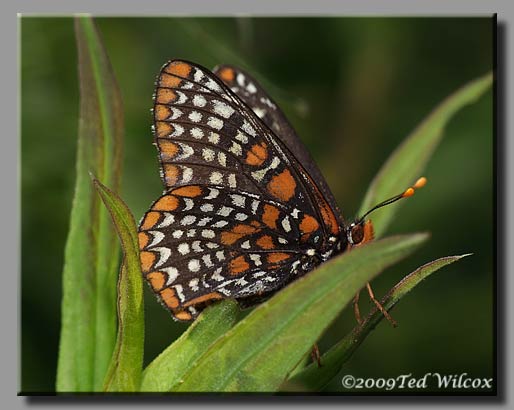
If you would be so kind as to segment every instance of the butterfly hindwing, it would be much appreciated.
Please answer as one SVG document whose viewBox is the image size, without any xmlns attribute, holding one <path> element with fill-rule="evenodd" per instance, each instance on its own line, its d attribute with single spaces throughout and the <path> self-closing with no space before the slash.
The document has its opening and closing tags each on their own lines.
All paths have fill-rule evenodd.
<svg viewBox="0 0 514 410">
<path fill-rule="evenodd" d="M 139 240 L 143 273 L 162 302 L 178 319 L 187 320 L 193 318 L 207 302 L 222 298 L 247 299 L 257 295 L 269 294 L 303 273 L 310 263 L 301 250 L 309 236 L 313 241 L 322 234 L 313 216 L 300 212 L 294 212 L 270 198 L 246 192 L 232 190 L 226 187 L 189 185 L 171 189 L 155 201 L 140 223 Z"/>
</svg>

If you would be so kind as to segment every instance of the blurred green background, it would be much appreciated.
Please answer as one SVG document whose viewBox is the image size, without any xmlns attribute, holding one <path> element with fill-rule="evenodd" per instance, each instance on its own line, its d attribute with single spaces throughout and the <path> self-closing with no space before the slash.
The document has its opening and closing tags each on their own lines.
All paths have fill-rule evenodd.
<svg viewBox="0 0 514 410">
<path fill-rule="evenodd" d="M 126 131 L 122 196 L 138 220 L 162 190 L 150 127 L 154 80 L 161 66 L 170 58 L 183 58 L 211 67 L 224 62 L 244 67 L 260 81 L 284 111 L 321 168 L 348 220 L 353 217 L 373 176 L 390 153 L 439 102 L 462 85 L 492 69 L 493 49 L 493 20 L 488 18 L 100 18 L 96 19 L 124 98 Z M 431 241 L 405 262 L 385 272 L 373 282 L 375 294 L 380 297 L 402 277 L 420 265 L 438 257 L 472 252 L 473 256 L 444 269 L 420 285 L 391 312 L 400 325 L 395 330 L 384 320 L 362 345 L 339 376 L 350 373 L 356 377 L 393 377 L 408 373 L 421 378 L 426 372 L 457 374 L 465 372 L 474 377 L 492 377 L 494 371 L 493 114 L 491 90 L 475 104 L 459 112 L 447 127 L 446 136 L 426 170 L 429 185 L 405 203 L 389 233 L 431 231 Z M 62 264 L 74 183 L 78 105 L 77 59 L 72 18 L 21 17 L 20 21 L 21 40 L 22 264 L 22 370 L 21 391 L 54 391 L 59 330 Z M 187 327 L 174 322 L 146 288 L 146 316 L 145 365 Z M 351 309 L 345 311 L 319 343 L 323 352 L 356 324 Z M 338 375 L 326 390 L 343 392 Z M 366 311 L 370 305 L 366 294 L 361 295 L 361 310 Z"/>
</svg>

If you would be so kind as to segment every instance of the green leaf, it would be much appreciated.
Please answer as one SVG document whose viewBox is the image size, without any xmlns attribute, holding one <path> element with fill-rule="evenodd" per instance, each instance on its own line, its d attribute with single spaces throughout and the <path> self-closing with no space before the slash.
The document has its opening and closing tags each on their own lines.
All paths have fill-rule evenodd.
<svg viewBox="0 0 514 410">
<path fill-rule="evenodd" d="M 385 316 L 375 307 L 363 321 L 360 325 L 356 326 L 350 333 L 323 355 L 321 359 L 322 367 L 318 367 L 317 363 L 312 363 L 301 371 L 297 373 L 282 386 L 281 391 L 320 391 L 339 372 L 346 361 L 350 358 L 353 353 L 360 345 L 366 337 Z M 400 300 L 424 279 L 439 269 L 460 259 L 469 255 L 463 255 L 459 256 L 454 256 L 444 257 L 428 263 L 420 267 L 408 275 L 390 290 L 381 301 L 382 306 L 388 311 L 392 309 Z"/>
<path fill-rule="evenodd" d="M 92 20 L 86 17 L 75 20 L 75 28 L 77 39 L 80 88 L 80 109 L 76 169 L 77 174 L 63 269 L 63 294 L 61 308 L 61 328 L 56 387 L 59 392 L 100 390 L 113 349 L 116 335 L 116 283 L 119 254 L 114 232 L 106 211 L 100 204 L 100 198 L 94 193 L 88 172 L 92 172 L 115 190 L 119 189 L 120 182 L 123 123 L 121 98 L 106 54 Z"/>
<path fill-rule="evenodd" d="M 260 305 L 215 343 L 195 364 L 183 378 L 183 382 L 174 391 L 230 391 L 234 392 L 257 391 L 276 391 L 287 376 L 310 350 L 322 333 L 357 292 L 368 281 L 379 272 L 409 254 L 428 237 L 424 233 L 406 236 L 390 237 L 353 250 L 330 260 L 315 270 L 293 282 L 266 302 Z"/>
<path fill-rule="evenodd" d="M 236 322 L 239 311 L 238 304 L 232 300 L 225 300 L 214 304 L 205 309 L 190 327 L 183 334 L 148 365 L 144 371 L 141 392 L 165 392 L 170 391 L 178 384 L 193 365 L 207 350 L 215 341 L 233 327 Z"/>
<path fill-rule="evenodd" d="M 122 247 L 124 257 L 118 281 L 118 300 L 117 304 L 118 318 L 118 326 L 116 344 L 107 373 L 104 384 L 104 391 L 129 392 L 138 391 L 141 382 L 144 347 L 144 313 L 142 279 L 139 256 L 139 252 L 136 223 L 129 209 L 120 198 L 97 180 L 94 180 L 94 184 L 110 214 L 117 231 Z"/>
<path fill-rule="evenodd" d="M 359 212 L 361 216 L 378 203 L 400 193 L 412 184 L 416 179 L 420 177 L 428 161 L 442 138 L 444 129 L 449 120 L 463 107 L 475 101 L 491 87 L 493 77 L 491 73 L 469 83 L 444 100 L 403 142 L 392 154 L 372 181 Z M 383 235 L 397 210 L 399 205 L 392 205 L 373 212 L 373 224 L 376 238 Z"/>
</svg>

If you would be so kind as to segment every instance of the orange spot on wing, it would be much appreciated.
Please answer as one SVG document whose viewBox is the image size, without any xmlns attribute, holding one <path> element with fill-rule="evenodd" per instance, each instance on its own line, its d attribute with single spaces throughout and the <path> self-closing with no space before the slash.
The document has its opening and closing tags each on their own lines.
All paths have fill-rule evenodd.
<svg viewBox="0 0 514 410">
<path fill-rule="evenodd" d="M 161 272 L 155 271 L 146 275 L 146 278 L 149 282 L 153 290 L 157 292 L 161 290 L 164 286 L 166 282 L 166 275 Z"/>
<path fill-rule="evenodd" d="M 168 123 L 158 121 L 160 122 L 156 122 L 155 126 L 155 130 L 157 138 L 163 138 L 169 136 L 173 131 L 173 126 Z"/>
<path fill-rule="evenodd" d="M 209 301 L 214 300 L 222 299 L 223 297 L 220 293 L 216 292 L 212 292 L 207 294 L 206 294 L 193 299 L 192 299 L 183 305 L 185 307 L 195 305 Z"/>
<path fill-rule="evenodd" d="M 268 192 L 275 197 L 282 201 L 286 202 L 291 199 L 294 195 L 296 183 L 289 170 L 286 169 L 277 175 L 275 175 L 267 185 Z"/>
<path fill-rule="evenodd" d="M 144 221 L 140 228 L 142 230 L 147 230 L 152 228 L 157 222 L 160 216 L 161 215 L 157 212 L 148 212 L 145 217 Z"/>
<path fill-rule="evenodd" d="M 299 227 L 303 234 L 304 233 L 311 233 L 315 231 L 319 228 L 319 224 L 317 220 L 313 217 L 309 215 L 305 215 L 302 220 Z"/>
<path fill-rule="evenodd" d="M 160 77 L 159 86 L 163 87 L 174 88 L 178 87 L 182 81 L 182 79 L 174 75 L 171 75 L 166 73 L 162 73 Z"/>
<path fill-rule="evenodd" d="M 146 251 L 144 251 L 140 253 L 140 259 L 142 271 L 147 272 L 150 270 L 155 261 L 156 257 L 154 253 Z"/>
<path fill-rule="evenodd" d="M 256 241 L 256 244 L 263 249 L 273 249 L 275 246 L 273 242 L 272 237 L 268 235 L 264 235 Z"/>
<path fill-rule="evenodd" d="M 267 258 L 268 262 L 271 263 L 276 263 L 287 259 L 291 257 L 291 254 L 279 252 L 275 252 L 277 253 L 270 253 Z"/>
<path fill-rule="evenodd" d="M 174 143 L 168 140 L 164 139 L 160 139 L 158 140 L 159 152 L 160 150 L 162 160 L 170 160 L 174 158 L 177 154 L 179 150 L 179 147 Z"/>
<path fill-rule="evenodd" d="M 164 88 L 159 88 L 157 92 L 156 102 L 160 104 L 168 104 L 175 100 L 176 99 L 176 95 L 174 91 L 170 89 Z"/>
<path fill-rule="evenodd" d="M 279 211 L 275 206 L 267 204 L 265 204 L 264 207 L 264 211 L 262 216 L 262 220 L 264 224 L 273 229 L 277 229 L 276 222 L 279 216 Z"/>
<path fill-rule="evenodd" d="M 250 267 L 249 263 L 246 261 L 245 257 L 241 255 L 231 261 L 229 266 L 230 274 L 232 275 L 236 275 L 245 271 L 249 269 Z"/>
<path fill-rule="evenodd" d="M 261 144 L 257 144 L 253 145 L 249 151 L 248 151 L 246 159 L 246 164 L 254 166 L 258 166 L 262 165 L 268 156 L 266 143 L 262 142 Z"/>
<path fill-rule="evenodd" d="M 144 232 L 140 232 L 138 233 L 138 237 L 139 249 L 141 250 L 145 248 L 149 241 L 149 235 Z"/>
<path fill-rule="evenodd" d="M 177 297 L 176 298 L 176 293 L 174 289 L 170 288 L 166 288 L 159 293 L 163 301 L 169 309 L 174 309 L 178 307 L 180 303 Z"/>
<path fill-rule="evenodd" d="M 175 195 L 186 197 L 196 197 L 202 194 L 202 189 L 198 186 L 185 186 L 173 190 L 172 193 Z"/>
<path fill-rule="evenodd" d="M 172 186 L 176 184 L 177 183 L 180 172 L 179 168 L 177 166 L 170 164 L 164 164 L 164 174 L 166 183 L 168 186 Z"/>
<path fill-rule="evenodd" d="M 193 317 L 192 316 L 189 312 L 181 310 L 177 311 L 173 311 L 172 313 L 174 317 L 178 320 L 184 321 L 188 321 L 192 320 Z"/>
<path fill-rule="evenodd" d="M 175 210 L 178 206 L 179 202 L 177 198 L 174 196 L 170 195 L 166 195 L 162 197 L 153 205 L 152 209 L 154 210 L 163 211 L 171 211 Z"/>
<path fill-rule="evenodd" d="M 225 82 L 231 82 L 234 80 L 235 76 L 234 70 L 232 68 L 224 67 L 218 74 L 218 76 Z"/>
<path fill-rule="evenodd" d="M 230 231 L 225 231 L 221 233 L 221 242 L 225 245 L 231 245 L 240 239 L 247 235 L 252 234 L 258 231 L 258 229 L 250 225 L 245 225 L 241 224 L 236 226 Z"/>
<path fill-rule="evenodd" d="M 189 74 L 191 70 L 191 65 L 182 61 L 172 61 L 165 69 L 165 71 L 171 74 L 174 74 L 183 77 L 188 77 Z"/>
<path fill-rule="evenodd" d="M 155 119 L 160 121 L 165 120 L 171 115 L 171 110 L 167 106 L 158 104 L 154 109 L 154 115 Z"/>
</svg>

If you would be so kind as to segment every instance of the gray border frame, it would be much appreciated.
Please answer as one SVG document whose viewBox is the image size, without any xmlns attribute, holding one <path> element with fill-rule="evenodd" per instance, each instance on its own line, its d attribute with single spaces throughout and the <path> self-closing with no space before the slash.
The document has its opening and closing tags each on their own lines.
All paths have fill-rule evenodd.
<svg viewBox="0 0 514 410">
<path fill-rule="evenodd" d="M 513 325 L 514 303 L 510 295 L 514 295 L 514 280 L 510 275 L 513 270 L 514 255 L 505 253 L 514 248 L 512 238 L 514 223 L 507 211 L 514 208 L 513 192 L 508 190 L 514 169 L 514 145 L 511 139 L 512 124 L 509 116 L 514 87 L 507 76 L 512 71 L 513 55 L 508 46 L 511 41 L 514 2 L 510 0 L 448 0 L 442 3 L 425 0 L 350 0 L 341 1 L 337 4 L 330 0 L 264 0 L 252 2 L 243 0 L 203 1 L 197 0 L 179 1 L 169 0 L 123 1 L 90 0 L 86 3 L 74 0 L 22 0 L 2 5 L 1 41 L 3 53 L 2 76 L 2 110 L 8 126 L 1 141 L 0 182 L 3 194 L 1 204 L 6 228 L 2 237 L 3 280 L 0 315 L 3 330 L 0 373 L 2 380 L 2 404 L 9 409 L 25 408 L 29 406 L 66 407 L 75 404 L 97 409 L 107 407 L 151 405 L 167 406 L 171 405 L 213 407 L 232 405 L 262 406 L 317 406 L 324 404 L 333 407 L 361 407 L 417 405 L 433 408 L 481 406 L 511 407 L 514 401 L 513 394 L 509 389 L 513 384 L 514 357 L 507 348 L 514 345 Z M 336 15 L 445 16 L 450 15 L 469 16 L 498 14 L 500 29 L 498 40 L 497 114 L 497 154 L 498 200 L 497 204 L 498 294 L 499 331 L 498 346 L 500 396 L 496 398 L 478 397 L 433 397 L 417 400 L 412 397 L 381 398 L 377 397 L 320 397 L 300 398 L 235 397 L 225 398 L 206 396 L 193 398 L 176 396 L 169 398 L 152 397 L 147 399 L 134 397 L 118 400 L 109 397 L 57 398 L 21 398 L 16 396 L 19 386 L 19 372 L 18 367 L 20 339 L 17 315 L 12 307 L 16 305 L 19 313 L 20 234 L 21 230 L 19 180 L 19 138 L 11 137 L 19 134 L 19 103 L 18 26 L 16 14 L 70 15 L 77 12 L 87 12 L 100 15 L 188 15 L 323 16 Z"/>
</svg>

